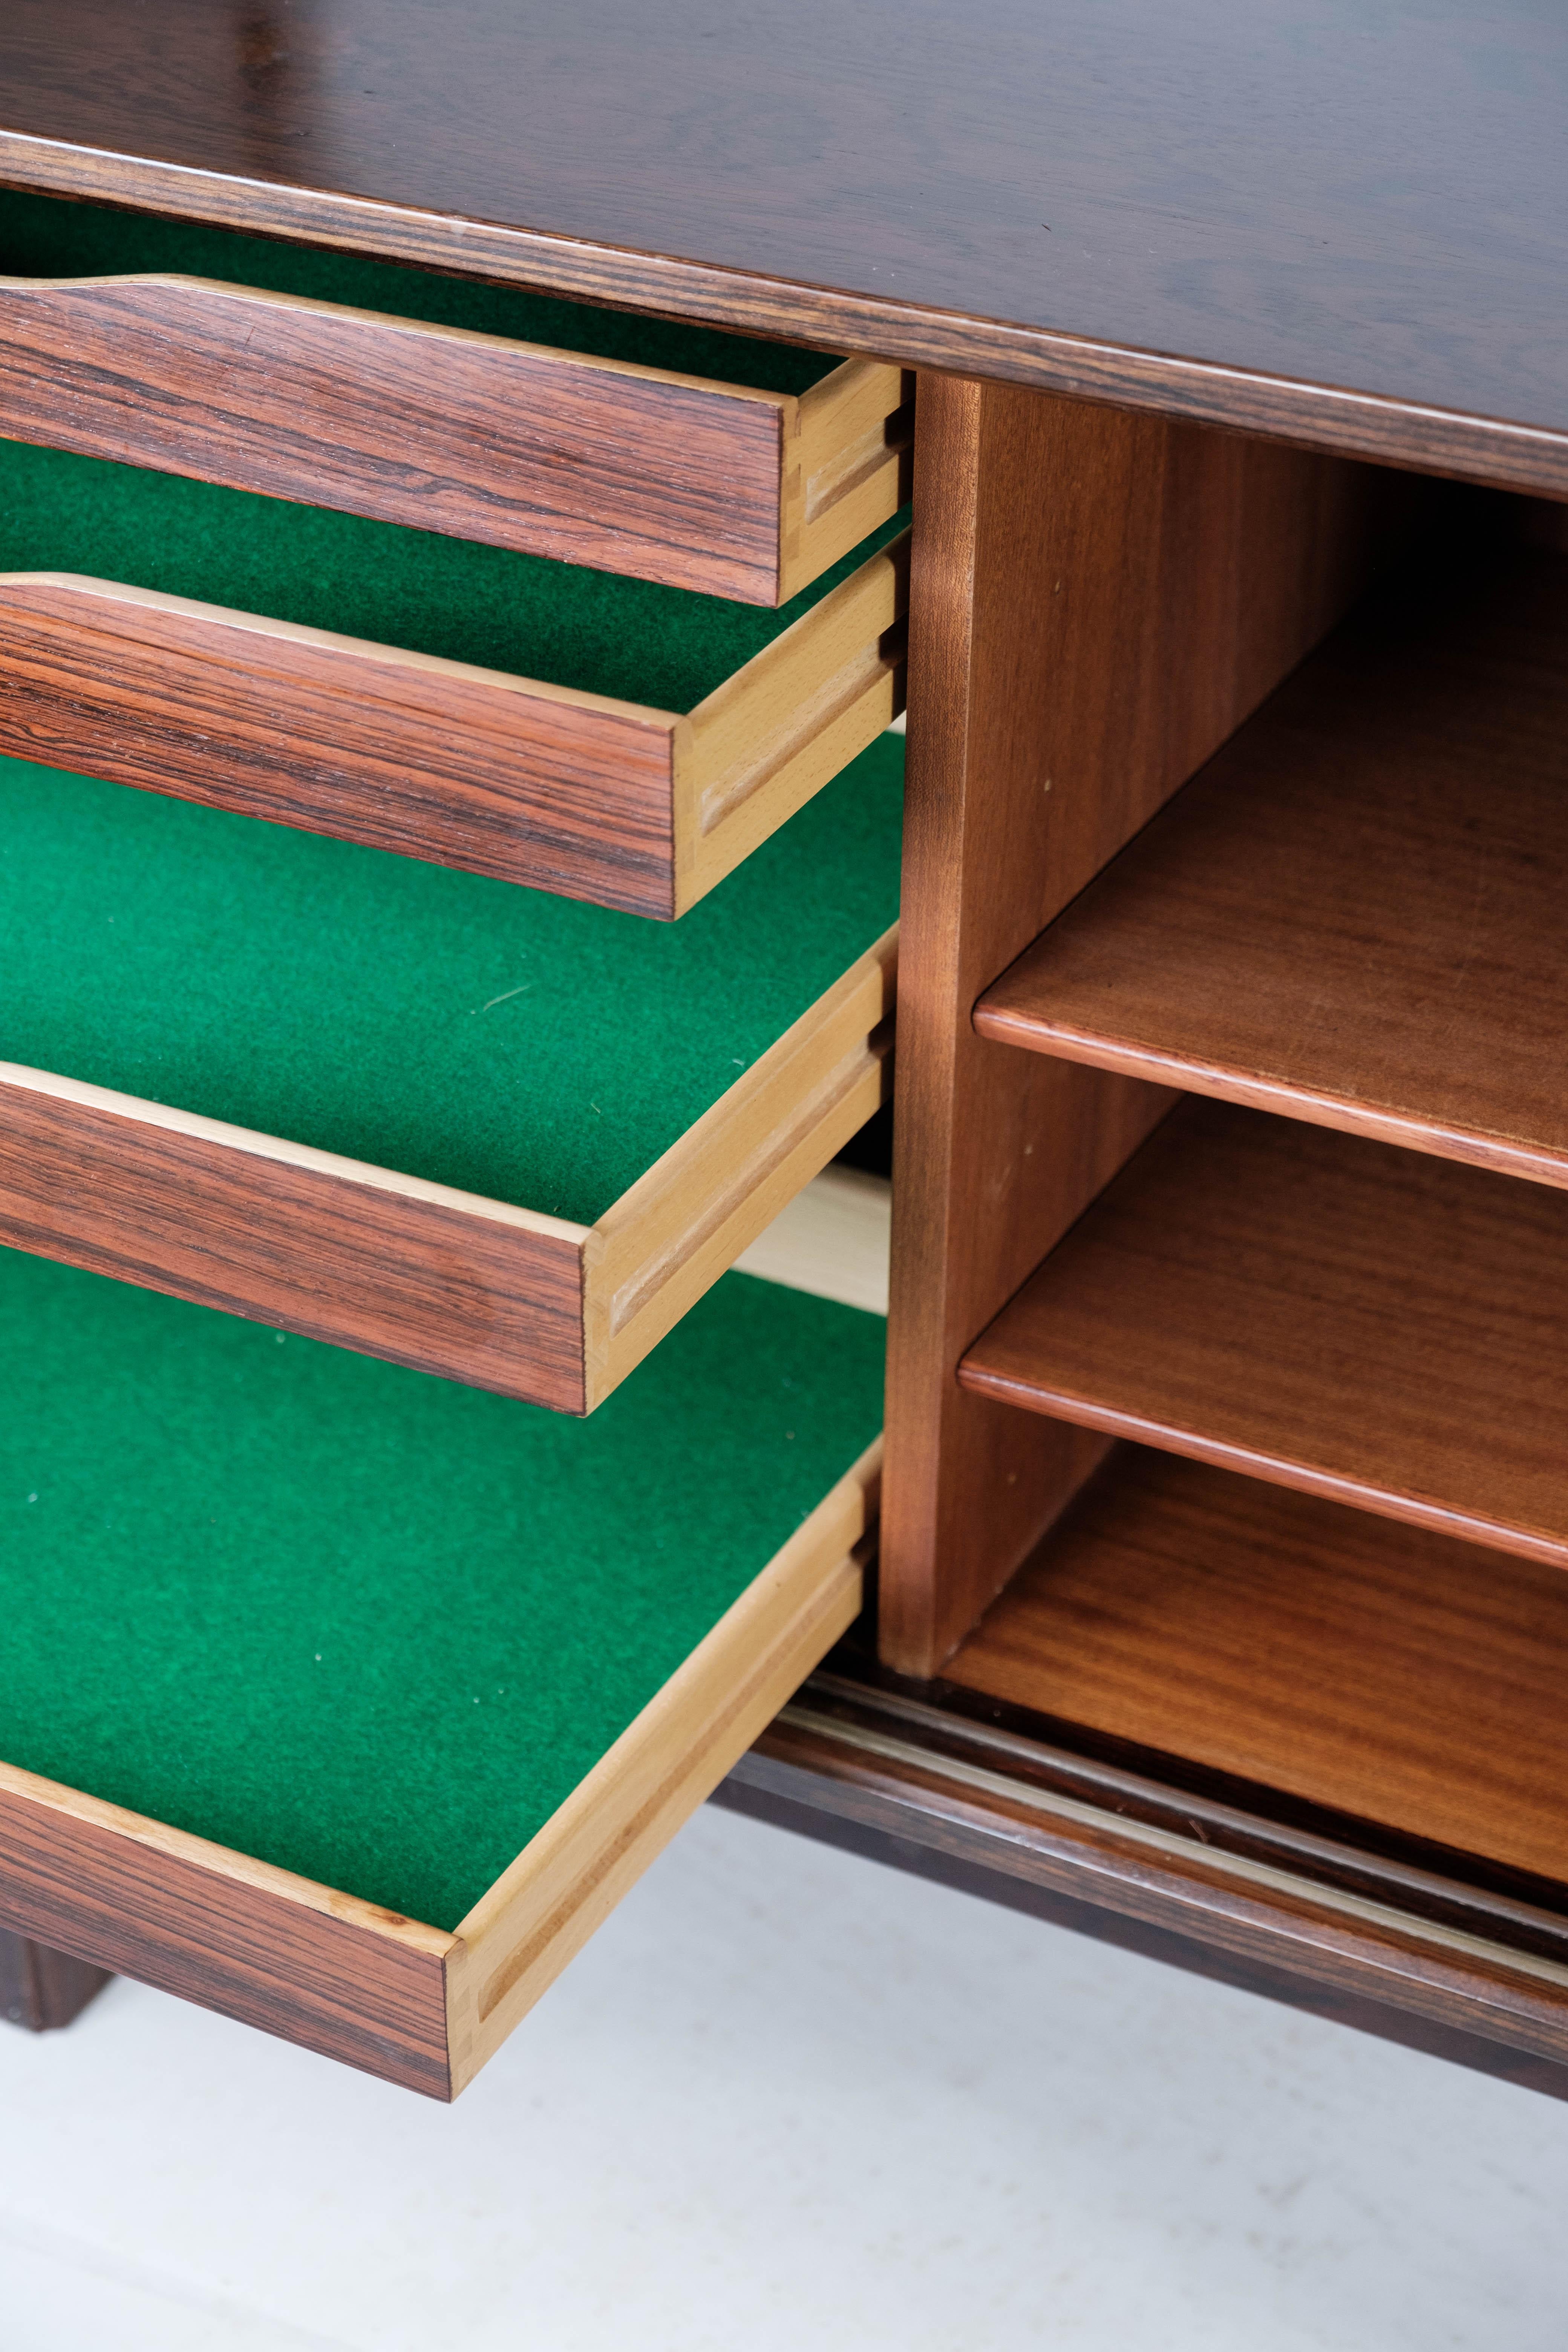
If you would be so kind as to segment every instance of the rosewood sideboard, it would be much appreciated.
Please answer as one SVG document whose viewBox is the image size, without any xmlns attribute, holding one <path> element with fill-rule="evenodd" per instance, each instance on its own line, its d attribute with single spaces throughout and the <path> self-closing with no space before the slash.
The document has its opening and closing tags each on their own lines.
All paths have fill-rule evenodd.
<svg viewBox="0 0 1568 2352">
<path fill-rule="evenodd" d="M 458 2091 L 696 1803 L 721 1803 L 1549 2093 L 1568 2088 L 1568 49 L 1538 9 L 1374 13 L 1103 0 L 520 10 L 499 0 L 10 0 L 0 35 L 0 1236 L 15 1435 L 0 1445 L 0 1917 L 12 2013 L 48 2024 L 121 1969 L 441 2098 Z M 889 1313 L 727 1271 L 891 1095 Z"/>
</svg>

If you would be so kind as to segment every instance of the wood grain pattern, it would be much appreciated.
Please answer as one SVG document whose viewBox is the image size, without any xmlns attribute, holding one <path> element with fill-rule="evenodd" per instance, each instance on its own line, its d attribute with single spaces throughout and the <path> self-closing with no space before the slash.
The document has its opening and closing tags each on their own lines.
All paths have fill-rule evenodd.
<svg viewBox="0 0 1568 2352">
<path fill-rule="evenodd" d="M 683 914 L 884 730 L 901 706 L 908 553 L 903 541 L 878 553 L 685 716 L 113 583 L 60 573 L 0 573 L 0 751 L 659 919 Z"/>
<path fill-rule="evenodd" d="M 1548 555 L 1401 579 L 1331 638 L 979 1002 L 974 1024 L 984 1036 L 1556 1184 L 1568 1186 L 1568 1120 L 1559 1046 L 1568 1010 L 1568 562 Z"/>
<path fill-rule="evenodd" d="M 765 605 L 780 601 L 784 434 L 798 431 L 791 398 L 240 286 L 168 275 L 68 282 L 0 278 L 0 430 L 8 436 Z M 857 367 L 897 394 L 896 372 L 861 362 Z"/>
<path fill-rule="evenodd" d="M 53 1075 L 0 1063 L 0 1239 L 11 1245 L 567 1413 L 592 1412 L 877 1108 L 885 1096 L 897 964 L 897 927 L 867 950 L 590 1228 Z"/>
<path fill-rule="evenodd" d="M 14 1769 L 0 1764 L 0 1923 L 89 1962 L 134 1978 L 437 2099 L 453 2096 L 447 2050 L 444 1963 L 453 1938 Z"/>
<path fill-rule="evenodd" d="M 1568 1582 L 1554 1567 L 1498 1554 L 1170 1455 L 1121 1448 L 948 1664 L 949 1683 L 1309 1803 L 1551 1885 L 1568 1883 Z"/>
<path fill-rule="evenodd" d="M 719 39 L 700 14 L 606 7 L 522 13 L 499 0 L 434 11 L 418 0 L 304 0 L 231 13 L 199 0 L 13 0 L 0 35 L 0 79 L 8 94 L 0 171 L 11 182 L 184 214 L 963 373 L 1568 494 L 1568 371 L 1557 247 L 1568 148 L 1559 56 L 1538 12 L 1516 0 L 1493 10 L 1479 49 L 1460 0 L 1360 26 L 1352 41 L 1327 0 L 1237 30 L 1224 0 L 1197 0 L 1177 16 L 1132 0 L 1077 0 L 1045 13 L 1023 0 L 982 0 L 959 21 L 932 0 L 844 11 L 831 0 L 802 0 L 782 47 L 771 18 L 737 19 Z"/>
<path fill-rule="evenodd" d="M 1241 1108 L 1190 1097 L 1173 1113 L 969 1351 L 959 1375 L 969 1391 L 1549 1562 L 1568 1567 L 1568 1473 L 1563 1461 L 1563 1312 L 1568 1277 L 1568 1202 L 1557 1191 Z"/>
<path fill-rule="evenodd" d="M 584 1412 L 582 1256 L 586 1229 L 72 1082 L 0 1065 L 0 1237 L 9 1245 L 568 1412 Z"/>
<path fill-rule="evenodd" d="M 1388 477 L 1259 444 L 952 379 L 921 381 L 915 498 L 886 1496 L 879 1599 L 883 1657 L 910 1674 L 934 1671 L 1098 1457 L 1098 1444 L 1067 1427 L 1036 1431 L 980 1407 L 953 1383 L 959 1357 L 1159 1118 L 1170 1098 L 1159 1089 L 1060 1062 L 1008 1055 L 973 1033 L 968 1015 L 977 995 L 1212 751 L 1344 609 L 1399 514 Z"/>
<path fill-rule="evenodd" d="M 0 574 L 0 751 L 575 897 L 668 919 L 673 908 L 672 773 L 677 716 L 115 583 L 61 574 Z"/>
<path fill-rule="evenodd" d="M 108 1971 L 0 1928 L 0 2019 L 35 2032 L 61 2029 L 69 2024 L 110 1979 Z"/>
<path fill-rule="evenodd" d="M 1561 2096 L 1567 2095 L 1563 1916 L 1356 1845 L 1353 1822 L 1339 1840 L 1282 1827 L 1267 1811 L 1198 1795 L 1178 1777 L 1128 1771 L 1068 1745 L 1070 1730 L 1017 1732 L 975 1717 L 974 1697 L 947 1682 L 889 1691 L 836 1661 L 813 1679 L 717 1791 L 718 1801 L 1066 1927 Z"/>
<path fill-rule="evenodd" d="M 856 1617 L 862 1604 L 863 1570 L 854 1552 L 876 1517 L 881 1450 L 879 1439 L 833 1489 L 462 1922 L 448 1974 L 454 2088 L 463 2088 Z"/>
</svg>

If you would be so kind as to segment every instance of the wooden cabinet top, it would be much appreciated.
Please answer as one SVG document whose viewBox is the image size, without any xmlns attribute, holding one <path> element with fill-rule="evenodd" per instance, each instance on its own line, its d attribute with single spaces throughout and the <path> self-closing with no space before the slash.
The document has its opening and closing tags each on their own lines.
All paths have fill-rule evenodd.
<svg viewBox="0 0 1568 2352">
<path fill-rule="evenodd" d="M 935 0 L 812 0 L 737 8 L 725 0 L 10 0 L 0 32 L 0 179 L 304 237 L 916 362 L 992 375 L 1568 496 L 1568 317 L 1562 252 L 1568 213 L 1568 30 L 1532 0 L 1499 0 L 1479 17 L 1458 0 L 1361 5 L 1343 0 L 975 0 L 960 11 Z"/>
</svg>

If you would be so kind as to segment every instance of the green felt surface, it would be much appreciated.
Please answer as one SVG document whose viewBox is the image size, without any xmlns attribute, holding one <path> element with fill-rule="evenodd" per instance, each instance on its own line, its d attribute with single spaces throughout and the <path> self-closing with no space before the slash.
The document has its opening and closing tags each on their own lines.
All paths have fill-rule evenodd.
<svg viewBox="0 0 1568 2352">
<path fill-rule="evenodd" d="M 510 289 L 483 286 L 393 263 L 280 244 L 253 236 L 12 191 L 0 191 L 0 274 L 47 278 L 167 272 L 221 280 L 702 376 L 764 391 L 800 394 L 840 363 L 837 357 L 669 322 L 643 319 Z"/>
<path fill-rule="evenodd" d="M 897 918 L 903 740 L 885 734 L 678 924 L 668 925 L 58 771 L 0 760 L 0 1057 L 587 1224 L 595 1222 Z"/>
<path fill-rule="evenodd" d="M 56 571 L 110 580 L 684 713 L 736 672 L 904 527 L 897 517 L 780 609 L 752 605 L 424 531 L 20 442 L 0 440 L 0 571 Z"/>
<path fill-rule="evenodd" d="M 0 1252 L 0 1756 L 6 1761 L 442 1927 L 453 1927 L 868 1444 L 881 1423 L 882 1318 L 731 1274 L 588 1423 L 571 1420 L 9 1252 Z"/>
</svg>

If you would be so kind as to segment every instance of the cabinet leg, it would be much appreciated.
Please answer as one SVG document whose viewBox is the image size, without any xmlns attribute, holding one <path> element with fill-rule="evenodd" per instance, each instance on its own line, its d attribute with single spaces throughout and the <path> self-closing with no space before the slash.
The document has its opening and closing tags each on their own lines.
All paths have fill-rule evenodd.
<svg viewBox="0 0 1568 2352">
<path fill-rule="evenodd" d="M 109 1972 L 0 1927 L 0 2018 L 30 2031 L 42 2032 L 68 2025 L 109 1979 Z"/>
</svg>

